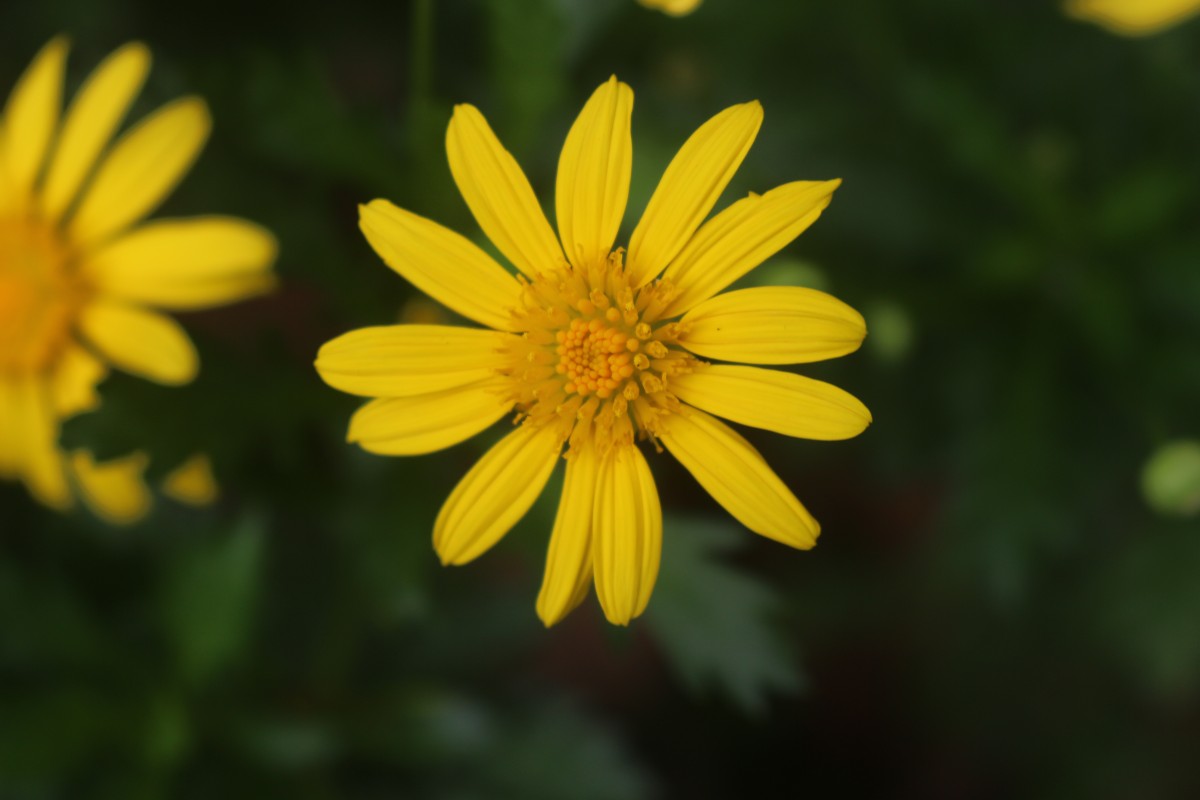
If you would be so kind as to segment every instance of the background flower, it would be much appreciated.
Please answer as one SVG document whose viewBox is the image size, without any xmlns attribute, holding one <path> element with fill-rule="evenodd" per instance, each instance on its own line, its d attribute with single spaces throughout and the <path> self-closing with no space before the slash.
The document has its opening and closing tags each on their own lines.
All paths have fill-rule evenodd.
<svg viewBox="0 0 1200 800">
<path fill-rule="evenodd" d="M 1067 0 L 1066 7 L 1067 13 L 1080 19 L 1097 23 L 1116 33 L 1133 36 L 1150 35 L 1164 30 L 1182 22 L 1200 12 L 1200 3 L 1195 0 Z"/>
<path fill-rule="evenodd" d="M 257 225 L 233 218 L 209 217 L 139 223 L 163 202 L 198 155 L 211 126 L 206 106 L 198 98 L 185 98 L 163 106 L 110 143 L 145 80 L 151 58 L 145 46 L 135 43 L 116 50 L 86 79 L 64 114 L 60 111 L 68 44 L 61 36 L 44 47 L 14 87 L 0 120 L 0 420 L 0 477 L 18 477 L 41 502 L 60 509 L 71 505 L 71 480 L 100 515 L 114 522 L 129 522 L 143 515 L 149 502 L 141 476 L 148 460 L 141 453 L 100 466 L 84 451 L 67 460 L 59 449 L 59 421 L 97 406 L 96 384 L 105 378 L 109 365 L 167 386 L 190 383 L 198 372 L 198 358 L 189 337 L 173 319 L 152 309 L 191 309 L 215 306 L 261 293 L 274 283 L 269 271 L 277 247 L 272 236 Z"/>
</svg>

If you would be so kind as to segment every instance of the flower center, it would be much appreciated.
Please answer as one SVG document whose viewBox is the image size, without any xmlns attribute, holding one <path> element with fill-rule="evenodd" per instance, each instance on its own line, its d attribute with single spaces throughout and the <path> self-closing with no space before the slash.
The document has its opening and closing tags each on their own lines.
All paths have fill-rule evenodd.
<svg viewBox="0 0 1200 800">
<path fill-rule="evenodd" d="M 79 288 L 68 267 L 67 253 L 50 227 L 24 220 L 0 218 L 0 374 L 43 370 L 53 362 L 66 342 L 70 325 L 80 304 Z"/>
<path fill-rule="evenodd" d="M 632 443 L 635 437 L 654 439 L 659 416 L 676 410 L 680 404 L 669 389 L 670 377 L 692 371 L 698 361 L 676 344 L 676 323 L 659 324 L 658 318 L 676 292 L 667 281 L 655 281 L 638 289 L 624 271 L 622 251 L 616 250 L 605 262 L 579 269 L 565 264 L 524 283 L 522 307 L 512 311 L 522 335 L 505 349 L 501 373 L 511 379 L 510 388 L 521 420 L 528 424 L 559 425 L 563 438 L 574 448 L 590 440 L 603 452 L 616 444 Z"/>
</svg>

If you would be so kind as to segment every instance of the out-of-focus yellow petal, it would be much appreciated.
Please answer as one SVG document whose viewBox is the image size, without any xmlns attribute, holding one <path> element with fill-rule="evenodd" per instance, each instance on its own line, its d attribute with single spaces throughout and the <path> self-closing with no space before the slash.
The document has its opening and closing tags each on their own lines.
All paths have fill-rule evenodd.
<svg viewBox="0 0 1200 800">
<path fill-rule="evenodd" d="M 702 125 L 685 143 L 668 166 L 630 239 L 627 267 L 636 284 L 645 284 L 658 275 L 686 245 L 713 207 L 750 149 L 763 119 L 762 106 L 756 101 L 727 108 Z"/>
<path fill-rule="evenodd" d="M 447 448 L 480 433 L 508 413 L 513 404 L 504 384 L 493 376 L 481 382 L 420 395 L 381 398 L 367 403 L 352 416 L 347 439 L 374 453 L 385 455 L 419 455 Z"/>
<path fill-rule="evenodd" d="M 1132 36 L 1147 36 L 1167 29 L 1200 12 L 1200 0 L 1066 0 L 1065 5 L 1066 12 L 1073 17 L 1098 24 L 1117 34 Z"/>
<path fill-rule="evenodd" d="M 614 76 L 593 93 L 568 133 L 559 161 L 556 192 L 556 213 L 563 246 L 571 263 L 578 267 L 601 263 L 608 257 L 622 220 L 627 203 L 632 165 L 631 119 L 633 104 L 633 91 Z"/>
<path fill-rule="evenodd" d="M 523 425 L 498 442 L 472 467 L 455 488 L 441 509 L 434 526 L 434 546 L 443 564 L 465 564 L 487 551 L 525 514 L 540 494 L 558 459 L 561 445 L 559 432 L 551 426 Z"/>
<path fill-rule="evenodd" d="M 27 202 L 34 184 L 41 171 L 61 113 L 63 78 L 68 47 L 67 39 L 61 36 L 55 38 L 42 48 L 18 81 L 8 99 L 0 125 L 0 160 L 4 161 L 7 206 L 20 208 Z"/>
<path fill-rule="evenodd" d="M 53 412 L 49 388 L 40 376 L 21 375 L 0 378 L 0 476 L 20 478 L 37 501 L 53 508 L 64 509 L 72 503 L 57 442 L 59 430 L 58 419 Z"/>
<path fill-rule="evenodd" d="M 315 365 L 323 380 L 331 386 L 347 393 L 370 397 L 392 397 L 421 395 L 476 383 L 494 375 L 498 351 L 508 334 L 456 326 L 428 325 L 397 325 L 362 328 L 337 337 L 321 347 Z"/>
<path fill-rule="evenodd" d="M 172 309 L 197 309 L 230 302 L 264 292 L 275 284 L 269 271 L 277 251 L 277 243 L 272 234 L 260 226 L 235 218 L 212 216 L 178 220 L 157 220 L 143 225 L 103 246 L 86 260 L 85 267 L 94 284 L 108 297 Z"/>
<path fill-rule="evenodd" d="M 378 199 L 360 208 L 360 227 L 372 247 L 386 264 L 423 292 L 463 316 L 497 330 L 514 330 L 511 310 L 519 306 L 521 288 L 517 281 L 488 255 L 464 237 L 434 222 L 401 209 L 385 200 Z"/>
<path fill-rule="evenodd" d="M 460 192 L 485 234 L 518 269 L 530 276 L 559 268 L 563 261 L 562 251 L 527 179 L 517 162 L 499 141 L 478 109 L 470 105 L 456 105 L 447 133 L 446 146 L 451 172 Z"/>
<path fill-rule="evenodd" d="M 593 566 L 597 596 L 609 622 L 625 626 L 643 612 L 649 601 L 658 573 L 661 555 L 662 517 L 657 491 L 648 465 L 636 445 L 614 447 L 600 463 L 596 488 L 593 521 Z"/>
<path fill-rule="evenodd" d="M 866 407 L 849 393 L 830 384 L 787 372 L 740 365 L 709 365 L 698 367 L 694 372 L 672 378 L 672 391 L 683 401 L 708 412 L 736 422 L 796 437 L 819 440 L 840 440 L 858 436 L 870 423 L 872 418 Z"/>
<path fill-rule="evenodd" d="M 184 98 L 163 106 L 125 133 L 101 163 L 69 226 L 69 233 L 76 242 L 84 246 L 96 244 L 120 232 L 153 211 L 170 193 L 182 179 L 198 156 L 211 130 L 211 120 L 205 103 L 198 98 Z"/>
<path fill-rule="evenodd" d="M 107 367 L 91 353 L 80 345 L 73 343 L 65 348 L 60 356 L 52 377 L 51 388 L 55 413 L 63 418 L 92 409 L 99 403 L 99 398 L 95 390 L 96 385 L 107 376 Z"/>
<path fill-rule="evenodd" d="M 718 420 L 700 411 L 684 406 L 676 413 L 661 417 L 659 439 L 718 503 L 750 530 L 792 547 L 808 549 L 815 545 L 821 528 L 755 449 L 742 437 Z"/>
<path fill-rule="evenodd" d="M 143 85 L 151 60 L 149 51 L 143 44 L 134 42 L 125 45 L 113 53 L 95 69 L 73 99 L 66 115 L 58 142 L 50 162 L 41 194 L 41 209 L 45 218 L 57 221 L 74 199 L 100 153 L 110 140 Z"/>
<path fill-rule="evenodd" d="M 592 524 L 595 494 L 598 477 L 598 460 L 593 446 L 574 448 L 567 461 L 566 474 L 548 549 L 543 580 L 536 604 L 538 616 L 547 627 L 554 625 L 582 602 L 592 581 Z"/>
<path fill-rule="evenodd" d="M 659 10 L 668 15 L 677 17 L 684 16 L 693 12 L 701 5 L 702 0 L 638 0 L 639 3 L 648 8 Z"/>
<path fill-rule="evenodd" d="M 680 291 L 663 312 L 664 318 L 681 314 L 725 288 L 786 246 L 813 223 L 830 203 L 834 190 L 841 184 L 840 180 L 825 181 L 803 181 L 786 184 L 762 195 L 753 194 L 733 204 L 703 226 L 666 270 L 664 276 Z"/>
<path fill-rule="evenodd" d="M 162 484 L 162 490 L 164 494 L 182 503 L 195 506 L 205 506 L 214 503 L 219 495 L 219 487 L 214 475 L 210 458 L 206 454 L 200 453 L 192 456 L 166 475 Z"/>
<path fill-rule="evenodd" d="M 838 357 L 857 350 L 867 333 L 863 316 L 846 304 L 823 292 L 801 287 L 756 287 L 719 294 L 697 305 L 682 318 L 678 340 L 681 345 L 697 355 L 718 360 L 759 364 L 789 364 L 813 362 Z"/>
<path fill-rule="evenodd" d="M 185 331 L 171 318 L 159 313 L 117 303 L 98 301 L 86 307 L 80 316 L 80 328 L 88 340 L 114 365 L 127 372 L 167 385 L 181 385 L 192 381 L 198 372 L 198 357 L 192 344 Z"/>
<path fill-rule="evenodd" d="M 70 464 L 82 497 L 88 506 L 97 516 L 114 525 L 125 525 L 134 523 L 144 517 L 151 505 L 151 496 L 143 477 L 149 458 L 141 451 L 97 465 L 89 451 L 77 451 L 71 454 Z"/>
</svg>

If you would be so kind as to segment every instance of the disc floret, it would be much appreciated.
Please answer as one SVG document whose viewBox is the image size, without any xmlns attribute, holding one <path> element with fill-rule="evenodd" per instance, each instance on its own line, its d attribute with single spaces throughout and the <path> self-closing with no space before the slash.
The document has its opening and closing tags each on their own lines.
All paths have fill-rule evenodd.
<svg viewBox="0 0 1200 800">
<path fill-rule="evenodd" d="M 677 409 L 680 403 L 669 390 L 671 377 L 692 371 L 698 360 L 677 345 L 678 324 L 658 322 L 660 314 L 677 292 L 667 280 L 657 280 L 638 288 L 624 270 L 622 250 L 615 250 L 602 264 L 578 267 L 563 262 L 558 268 L 523 281 L 522 307 L 513 311 L 520 337 L 506 347 L 501 373 L 510 378 L 519 420 L 527 424 L 557 426 L 572 450 L 591 442 L 603 453 L 615 445 L 630 444 L 637 438 L 655 438 L 658 418 Z"/>
<path fill-rule="evenodd" d="M 47 226 L 0 220 L 0 372 L 15 373 L 38 372 L 48 368 L 67 341 L 71 322 L 81 302 L 81 288 L 73 277 L 65 250 L 53 232 Z"/>
</svg>

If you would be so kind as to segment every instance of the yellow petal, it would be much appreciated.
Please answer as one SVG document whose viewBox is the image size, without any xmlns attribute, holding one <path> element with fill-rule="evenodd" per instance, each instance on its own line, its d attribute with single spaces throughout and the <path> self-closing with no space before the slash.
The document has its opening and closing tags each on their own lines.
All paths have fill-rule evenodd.
<svg viewBox="0 0 1200 800">
<path fill-rule="evenodd" d="M 419 455 L 443 449 L 459 443 L 483 431 L 509 412 L 514 403 L 505 391 L 506 385 L 494 376 L 480 382 L 421 395 L 376 399 L 366 404 L 352 416 L 347 441 L 357 443 L 367 451 L 383 455 Z"/>
<path fill-rule="evenodd" d="M 37 501 L 60 510 L 70 506 L 71 498 L 57 442 L 59 430 L 58 419 L 53 413 L 49 389 L 40 377 L 24 375 L 16 377 L 0 378 L 0 476 L 20 478 Z"/>
<path fill-rule="evenodd" d="M 803 287 L 756 287 L 719 294 L 697 305 L 682 318 L 678 342 L 696 355 L 712 359 L 761 364 L 788 364 L 813 362 L 838 357 L 857 350 L 866 334 L 865 320 L 856 310 L 826 293 Z"/>
<path fill-rule="evenodd" d="M 1079 19 L 1100 24 L 1115 33 L 1130 36 L 1144 36 L 1153 34 L 1171 27 L 1200 12 L 1200 2 L 1196 0 L 1066 0 L 1065 7 L 1068 14 Z"/>
<path fill-rule="evenodd" d="M 63 351 L 53 374 L 51 387 L 55 411 L 62 419 L 95 408 L 99 402 L 99 398 L 95 391 L 95 386 L 107 376 L 107 366 L 84 348 L 72 342 Z"/>
<path fill-rule="evenodd" d="M 237 218 L 211 216 L 179 220 L 158 220 L 145 224 L 105 245 L 87 259 L 85 267 L 93 283 L 107 296 L 127 301 L 174 309 L 196 309 L 227 303 L 267 291 L 274 283 L 269 271 L 277 251 L 276 239 L 265 228 Z"/>
<path fill-rule="evenodd" d="M 523 425 L 495 444 L 471 469 L 457 485 L 441 509 L 434 526 L 434 546 L 443 564 L 464 565 L 488 550 L 526 513 L 541 492 L 557 461 L 561 447 L 560 434 L 551 426 Z"/>
<path fill-rule="evenodd" d="M 648 8 L 656 9 L 668 15 L 677 17 L 684 16 L 691 13 L 701 4 L 702 0 L 639 0 L 639 3 Z"/>
<path fill-rule="evenodd" d="M 55 38 L 42 48 L 18 81 L 7 101 L 2 121 L 4 150 L 0 155 L 5 163 L 7 185 L 6 190 L 17 203 L 23 205 L 40 173 L 59 120 L 62 102 L 63 77 L 68 47 L 66 37 Z"/>
<path fill-rule="evenodd" d="M 601 462 L 597 479 L 593 518 L 593 565 L 597 595 L 606 617 L 613 624 L 626 625 L 643 612 L 649 601 L 658 573 L 661 554 L 662 516 L 657 491 L 648 465 L 637 446 L 615 447 Z"/>
<path fill-rule="evenodd" d="M 521 288 L 517 281 L 488 255 L 464 237 L 438 224 L 399 208 L 385 200 L 378 199 L 360 208 L 360 227 L 371 246 L 386 264 L 423 292 L 463 316 L 497 330 L 514 330 L 514 323 L 510 312 L 520 304 Z"/>
<path fill-rule="evenodd" d="M 162 485 L 163 493 L 180 502 L 195 506 L 209 505 L 216 501 L 219 494 L 219 488 L 213 473 L 211 461 L 206 454 L 201 453 L 192 456 L 165 476 Z"/>
<path fill-rule="evenodd" d="M 130 306 L 101 301 L 92 304 L 85 309 L 80 318 L 80 328 L 87 338 L 112 364 L 125 371 L 166 385 L 182 385 L 193 380 L 198 371 L 198 357 L 190 340 L 182 328 L 171 318 L 158 313 Z"/>
<path fill-rule="evenodd" d="M 614 76 L 596 90 L 586 104 L 568 134 L 559 161 L 556 192 L 556 213 L 563 246 L 571 263 L 578 267 L 605 263 L 621 223 L 627 202 L 632 165 L 631 117 L 633 105 L 633 91 Z"/>
<path fill-rule="evenodd" d="M 331 386 L 347 393 L 370 397 L 385 397 L 421 395 L 476 383 L 496 374 L 497 354 L 507 335 L 492 331 L 453 326 L 431 325 L 396 325 L 364 328 L 344 334 L 321 347 L 315 365 L 323 380 Z"/>
<path fill-rule="evenodd" d="M 120 232 L 150 213 L 167 197 L 191 167 L 208 137 L 211 127 L 209 113 L 203 101 L 197 98 L 184 98 L 163 106 L 125 133 L 101 163 L 70 224 L 70 233 L 75 240 L 84 245 L 97 243 Z"/>
<path fill-rule="evenodd" d="M 728 108 L 707 121 L 688 139 L 667 168 L 630 239 L 627 267 L 638 285 L 645 284 L 659 274 L 684 247 L 711 210 L 751 147 L 763 119 L 762 106 L 756 101 Z"/>
<path fill-rule="evenodd" d="M 759 534 L 796 548 L 809 549 L 815 544 L 820 529 L 818 524 L 751 445 L 734 431 L 713 417 L 685 406 L 678 412 L 660 418 L 660 440 L 714 499 L 747 528 Z"/>
<path fill-rule="evenodd" d="M 671 391 L 684 402 L 732 421 L 795 437 L 819 440 L 840 440 L 857 436 L 871 423 L 871 414 L 863 404 L 847 392 L 830 384 L 787 372 L 740 365 L 705 365 L 697 368 L 694 372 L 672 378 Z"/>
<path fill-rule="evenodd" d="M 91 452 L 77 451 L 71 454 L 71 467 L 83 499 L 96 515 L 113 525 L 124 525 L 133 523 L 145 516 L 151 506 L 151 496 L 142 476 L 148 463 L 148 457 L 140 451 L 130 455 L 99 464 L 94 461 Z"/>
<path fill-rule="evenodd" d="M 46 219 L 57 220 L 72 202 L 99 155 L 117 129 L 142 86 L 150 66 L 150 52 L 142 43 L 125 44 L 101 63 L 82 86 L 69 107 L 41 194 L 41 209 Z"/>
<path fill-rule="evenodd" d="M 563 261 L 562 251 L 529 183 L 517 162 L 499 141 L 478 109 L 470 105 L 463 104 L 455 107 L 447 133 L 446 145 L 450 169 L 460 192 L 485 234 L 516 267 L 530 277 L 559 268 Z"/>
<path fill-rule="evenodd" d="M 663 312 L 664 318 L 681 314 L 725 288 L 786 246 L 815 221 L 829 204 L 840 180 L 818 182 L 804 181 L 786 184 L 762 195 L 753 194 L 733 204 L 711 220 L 700 229 L 666 271 L 664 276 L 680 291 Z"/>
<path fill-rule="evenodd" d="M 536 604 L 538 616 L 547 627 L 554 625 L 580 604 L 586 596 L 592 577 L 592 523 L 598 464 L 594 448 L 583 446 L 573 449 L 567 461 L 566 474 L 548 549 L 543 580 Z"/>
</svg>

